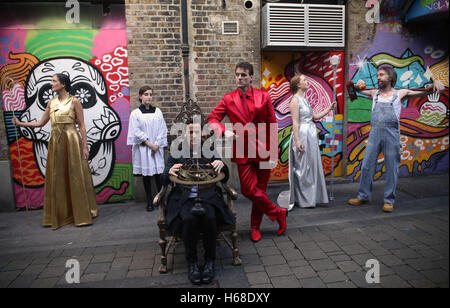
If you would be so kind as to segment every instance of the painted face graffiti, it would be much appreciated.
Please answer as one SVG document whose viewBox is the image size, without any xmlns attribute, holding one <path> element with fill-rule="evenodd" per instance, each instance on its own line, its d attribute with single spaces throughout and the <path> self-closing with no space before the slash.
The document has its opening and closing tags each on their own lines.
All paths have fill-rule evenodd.
<svg viewBox="0 0 450 308">
<path fill-rule="evenodd" d="M 114 143 L 121 131 L 121 126 L 118 115 L 108 104 L 107 90 L 105 81 L 101 73 L 89 63 L 76 58 L 63 57 L 50 59 L 41 62 L 33 68 L 29 75 L 26 83 L 25 100 L 27 107 L 21 117 L 21 121 L 28 121 L 39 120 L 42 116 L 48 103 L 56 94 L 51 83 L 52 77 L 55 73 L 64 73 L 70 77 L 72 88 L 71 94 L 77 97 L 83 106 L 87 135 L 87 141 L 89 153 L 89 164 L 95 187 L 101 185 L 109 176 L 113 169 L 115 148 Z M 51 126 L 48 122 L 43 128 L 21 128 L 22 135 L 27 139 L 32 141 L 36 162 L 41 173 L 45 176 L 47 153 L 47 148 L 50 137 Z"/>
</svg>

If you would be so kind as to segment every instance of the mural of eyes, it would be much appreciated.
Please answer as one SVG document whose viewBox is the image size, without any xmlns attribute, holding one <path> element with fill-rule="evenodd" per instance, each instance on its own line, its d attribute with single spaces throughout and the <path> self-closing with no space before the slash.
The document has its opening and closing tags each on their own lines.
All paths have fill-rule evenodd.
<svg viewBox="0 0 450 308">
<path fill-rule="evenodd" d="M 87 131 L 88 139 L 93 141 L 108 140 L 115 140 L 118 136 L 120 132 L 120 123 L 118 118 L 116 114 L 111 110 L 113 109 L 104 108 L 103 112 L 98 119 L 94 120 L 94 126 Z"/>
<path fill-rule="evenodd" d="M 73 85 L 72 86 L 72 91 L 73 95 L 77 97 L 82 105 L 84 109 L 88 109 L 94 106 L 97 102 L 97 97 L 95 91 L 95 89 L 89 84 L 85 82 L 79 82 Z"/>
<path fill-rule="evenodd" d="M 83 106 L 89 153 L 89 163 L 94 185 L 98 186 L 104 183 L 109 177 L 114 167 L 115 155 L 115 148 L 114 141 L 119 137 L 121 130 L 121 125 L 119 117 L 113 109 L 109 106 L 107 89 L 105 79 L 101 72 L 90 63 L 80 59 L 71 57 L 59 57 L 45 60 L 39 63 L 31 70 L 26 82 L 25 100 L 27 107 L 21 117 L 21 121 L 30 121 L 41 118 L 48 103 L 56 95 L 51 89 L 50 82 L 53 75 L 57 73 L 63 73 L 70 77 L 72 88 L 71 94 L 77 97 Z M 36 162 L 42 175 L 45 176 L 46 161 L 48 149 L 48 142 L 50 138 L 51 127 L 50 122 L 41 128 L 21 128 L 22 136 L 33 142 L 33 149 Z"/>
<path fill-rule="evenodd" d="M 45 111 L 46 108 L 49 101 L 58 95 L 56 93 L 52 91 L 51 86 L 50 84 L 46 84 L 39 90 L 38 97 L 38 107 Z"/>
</svg>

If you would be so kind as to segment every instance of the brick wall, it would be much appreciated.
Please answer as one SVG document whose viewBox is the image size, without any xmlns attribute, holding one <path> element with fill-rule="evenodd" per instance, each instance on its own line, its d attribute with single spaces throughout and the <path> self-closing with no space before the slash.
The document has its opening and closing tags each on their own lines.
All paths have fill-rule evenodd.
<svg viewBox="0 0 450 308">
<path fill-rule="evenodd" d="M 360 53 L 364 46 L 370 46 L 373 41 L 374 40 L 377 28 L 380 25 L 375 23 L 369 24 L 366 20 L 366 14 L 369 9 L 365 7 L 365 1 L 357 0 L 349 0 L 347 3 L 347 30 L 346 51 L 347 59 L 352 58 L 355 54 Z"/>
<path fill-rule="evenodd" d="M 139 105 L 138 96 L 139 88 L 144 85 L 150 85 L 154 90 L 154 99 L 155 105 L 161 108 L 168 125 L 175 116 L 184 99 L 183 72 L 181 50 L 181 23 L 180 0 L 126 0 L 127 38 L 128 59 L 130 84 L 131 108 L 133 109 Z"/>
<path fill-rule="evenodd" d="M 259 88 L 260 80 L 260 22 L 259 18 L 260 0 L 251 0 L 254 6 L 249 10 L 245 8 L 243 0 L 228 0 L 224 1 L 220 0 L 188 0 L 189 72 L 189 96 L 197 101 L 206 116 L 218 103 L 224 94 L 235 89 L 233 74 L 235 65 L 242 60 L 250 61 L 255 67 L 255 87 Z M 184 65 L 181 51 L 182 39 L 181 12 L 181 0 L 126 0 L 126 7 L 128 48 L 131 100 L 132 109 L 138 106 L 138 90 L 143 85 L 148 85 L 154 88 L 154 104 L 160 107 L 169 126 L 185 100 Z M 239 35 L 222 35 L 222 21 L 235 21 L 239 21 Z"/>
<path fill-rule="evenodd" d="M 254 64 L 255 76 L 254 87 L 260 88 L 260 21 L 259 17 L 260 5 L 260 0 L 253 0 L 253 7 L 249 10 L 245 9 L 243 0 L 192 0 L 190 6 L 190 30 L 189 34 L 190 58 L 191 92 L 205 114 L 209 114 L 225 94 L 235 89 L 234 70 L 237 63 L 244 60 Z M 222 35 L 222 21 L 239 21 L 239 35 Z"/>
</svg>

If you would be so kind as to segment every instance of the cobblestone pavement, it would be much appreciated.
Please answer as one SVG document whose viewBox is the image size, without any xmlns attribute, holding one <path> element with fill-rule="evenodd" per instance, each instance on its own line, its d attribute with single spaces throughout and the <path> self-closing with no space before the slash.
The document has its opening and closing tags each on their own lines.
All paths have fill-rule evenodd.
<svg viewBox="0 0 450 308">
<path fill-rule="evenodd" d="M 334 183 L 334 202 L 311 209 L 294 209 L 288 216 L 288 229 L 285 235 L 279 237 L 275 235 L 277 225 L 266 219 L 262 225 L 262 240 L 257 243 L 251 242 L 249 234 L 250 203 L 241 195 L 237 201 L 239 236 L 238 245 L 243 262 L 242 266 L 232 266 L 230 249 L 221 241 L 218 245 L 218 258 L 216 262 L 216 278 L 213 283 L 201 288 L 353 288 L 357 287 L 408 288 L 449 288 L 449 251 L 448 174 L 424 177 L 399 179 L 398 198 L 394 213 L 386 214 L 381 211 L 383 180 L 375 183 L 372 204 L 356 208 L 346 205 L 346 200 L 356 194 L 358 183 Z M 146 212 L 143 203 L 100 204 L 100 216 L 94 222 L 94 226 L 79 228 L 67 226 L 55 231 L 40 227 L 42 211 L 29 212 L 31 224 L 27 224 L 26 212 L 0 213 L 0 288 L 32 287 L 140 287 L 193 287 L 188 280 L 183 244 L 177 245 L 169 258 L 169 273 L 159 274 L 160 254 L 156 224 L 156 212 Z M 67 284 L 66 279 L 66 262 L 70 259 L 79 260 L 81 277 L 79 284 Z M 372 259 L 379 264 L 380 283 L 366 283 L 366 272 L 377 268 L 366 267 L 366 262 Z M 274 202 L 279 192 L 289 187 L 285 184 L 271 186 L 268 191 L 269 196 Z"/>
</svg>

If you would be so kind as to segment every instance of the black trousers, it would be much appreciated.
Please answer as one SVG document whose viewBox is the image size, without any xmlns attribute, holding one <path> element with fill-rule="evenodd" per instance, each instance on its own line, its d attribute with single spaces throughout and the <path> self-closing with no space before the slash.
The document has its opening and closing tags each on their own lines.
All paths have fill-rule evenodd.
<svg viewBox="0 0 450 308">
<path fill-rule="evenodd" d="M 146 193 L 147 199 L 147 203 L 150 205 L 153 201 L 153 199 L 156 195 L 160 191 L 162 186 L 161 179 L 161 175 L 160 174 L 156 174 L 152 176 L 143 176 L 143 178 L 144 188 Z M 152 178 L 154 179 L 157 187 L 157 192 L 154 194 L 152 194 L 151 183 Z"/>
<path fill-rule="evenodd" d="M 205 252 L 204 256 L 205 260 L 215 260 L 216 256 L 216 247 L 217 227 L 215 211 L 214 207 L 208 204 L 202 204 L 206 211 L 205 215 L 196 216 L 191 213 L 191 210 L 195 202 L 195 199 L 189 199 L 183 206 L 180 212 L 180 216 L 182 220 L 183 240 L 185 246 L 186 258 L 188 263 L 197 263 L 197 243 L 200 233 L 203 233 L 203 243 Z"/>
</svg>

